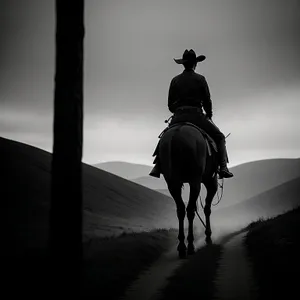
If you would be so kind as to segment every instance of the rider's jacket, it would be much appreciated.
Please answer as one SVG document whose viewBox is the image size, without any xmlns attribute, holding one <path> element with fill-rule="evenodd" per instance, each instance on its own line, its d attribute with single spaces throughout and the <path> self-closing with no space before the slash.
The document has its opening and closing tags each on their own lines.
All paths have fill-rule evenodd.
<svg viewBox="0 0 300 300">
<path fill-rule="evenodd" d="M 199 74 L 195 72 L 191 69 L 185 69 L 182 73 L 178 75 L 173 78 L 170 84 L 168 99 L 168 108 L 173 114 L 177 108 L 184 106 L 190 106 L 197 107 L 201 109 L 203 108 L 207 116 L 210 118 L 212 117 L 212 102 L 210 96 L 209 88 L 206 80 L 204 76 Z"/>
</svg>

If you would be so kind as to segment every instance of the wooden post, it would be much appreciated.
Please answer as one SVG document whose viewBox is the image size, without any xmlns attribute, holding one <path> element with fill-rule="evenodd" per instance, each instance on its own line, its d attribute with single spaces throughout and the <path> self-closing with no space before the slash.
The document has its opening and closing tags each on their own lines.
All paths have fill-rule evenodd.
<svg viewBox="0 0 300 300">
<path fill-rule="evenodd" d="M 50 235 L 49 239 L 51 280 L 50 287 L 54 295 L 79 296 L 81 283 L 82 253 L 82 172 L 81 168 L 83 135 L 83 51 L 84 29 L 84 0 L 56 0 L 56 60 L 54 102 L 54 124 L 53 128 L 54 134 L 52 167 L 50 226 Z"/>
</svg>

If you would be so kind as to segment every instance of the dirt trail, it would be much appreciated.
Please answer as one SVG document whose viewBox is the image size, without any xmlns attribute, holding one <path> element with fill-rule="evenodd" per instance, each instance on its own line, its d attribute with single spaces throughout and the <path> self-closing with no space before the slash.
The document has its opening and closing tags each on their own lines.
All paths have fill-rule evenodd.
<svg viewBox="0 0 300 300">
<path fill-rule="evenodd" d="M 255 287 L 253 284 L 252 271 L 251 266 L 247 259 L 243 243 L 244 233 L 240 233 L 227 240 L 224 244 L 223 252 L 214 282 L 215 282 L 215 291 L 213 299 L 220 300 L 229 299 L 233 300 L 238 299 L 248 300 L 249 299 L 253 300 L 257 298 Z M 160 290 L 169 283 L 167 279 L 177 268 L 188 260 L 179 260 L 175 243 L 170 251 L 162 255 L 160 259 L 151 267 L 140 276 L 128 289 L 122 300 L 163 300 Z M 196 250 L 205 245 L 203 236 L 195 242 Z M 220 243 L 222 239 L 219 237 L 215 242 Z"/>
<path fill-rule="evenodd" d="M 177 245 L 178 244 L 174 244 L 171 248 L 172 250 L 162 255 L 160 259 L 156 262 L 147 270 L 141 274 L 137 280 L 129 287 L 124 297 L 120 298 L 123 300 L 159 300 L 161 297 L 160 293 L 160 289 L 168 283 L 167 279 L 172 273 L 176 269 L 186 261 L 178 259 L 178 253 L 176 249 Z M 205 244 L 203 236 L 197 240 L 195 242 L 196 251 Z"/>
<path fill-rule="evenodd" d="M 214 299 L 219 300 L 236 300 L 241 300 L 239 299 L 248 300 L 257 299 L 255 287 L 253 284 L 252 268 L 248 260 L 245 252 L 246 250 L 243 244 L 243 239 L 246 233 L 240 233 L 229 240 L 224 246 L 223 250 L 223 254 L 221 258 L 220 263 L 215 280 L 215 292 Z"/>
</svg>

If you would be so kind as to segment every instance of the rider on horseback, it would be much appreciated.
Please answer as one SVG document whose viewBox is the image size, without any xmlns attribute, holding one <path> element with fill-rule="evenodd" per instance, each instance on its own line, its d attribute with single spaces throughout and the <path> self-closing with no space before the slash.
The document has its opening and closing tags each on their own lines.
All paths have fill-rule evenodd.
<svg viewBox="0 0 300 300">
<path fill-rule="evenodd" d="M 174 59 L 176 63 L 184 65 L 184 71 L 172 79 L 169 90 L 168 103 L 168 108 L 174 115 L 170 124 L 171 125 L 182 122 L 190 122 L 206 131 L 214 140 L 218 149 L 218 159 L 220 168 L 219 172 L 220 178 L 229 178 L 234 176 L 227 168 L 227 154 L 224 135 L 212 121 L 212 102 L 210 96 L 209 88 L 207 83 L 205 77 L 195 72 L 196 67 L 198 62 L 202 62 L 206 58 L 204 55 L 196 56 L 195 52 L 192 50 L 185 50 L 182 59 Z M 156 157 L 156 163 L 149 175 L 155 177 L 159 178 L 161 173 L 159 159 L 160 158 Z M 206 114 L 203 114 L 203 108 Z"/>
</svg>

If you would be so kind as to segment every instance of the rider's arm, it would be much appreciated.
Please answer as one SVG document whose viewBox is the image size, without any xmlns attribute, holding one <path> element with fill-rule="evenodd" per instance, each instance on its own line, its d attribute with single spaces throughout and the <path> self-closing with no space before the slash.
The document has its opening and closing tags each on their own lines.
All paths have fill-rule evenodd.
<svg viewBox="0 0 300 300">
<path fill-rule="evenodd" d="M 212 109 L 212 102 L 210 94 L 209 87 L 205 78 L 203 76 L 203 90 L 204 94 L 203 95 L 203 99 L 202 104 L 206 114 L 208 118 L 211 118 L 213 114 Z"/>
<path fill-rule="evenodd" d="M 173 78 L 170 84 L 168 96 L 168 107 L 170 111 L 170 113 L 171 111 L 173 114 L 177 107 L 178 99 L 176 91 L 174 79 Z"/>
</svg>

